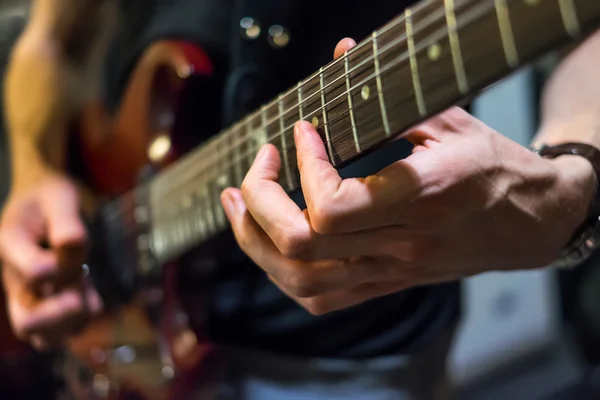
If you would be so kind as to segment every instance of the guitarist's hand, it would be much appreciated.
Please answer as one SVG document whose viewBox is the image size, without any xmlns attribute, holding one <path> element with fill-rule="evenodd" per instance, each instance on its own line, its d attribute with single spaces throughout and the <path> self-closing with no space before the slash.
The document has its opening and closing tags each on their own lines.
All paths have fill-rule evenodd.
<svg viewBox="0 0 600 400">
<path fill-rule="evenodd" d="M 242 185 L 242 190 L 228 189 L 222 194 L 222 201 L 239 245 L 269 276 L 278 287 L 312 313 L 320 314 L 351 306 L 373 298 L 415 286 L 450 281 L 487 271 L 543 267 L 555 258 L 584 218 L 594 191 L 595 179 L 591 165 L 585 159 L 572 156 L 546 160 L 498 133 L 460 109 L 454 107 L 406 133 L 404 137 L 415 145 L 412 155 L 365 179 L 342 179 L 330 163 L 322 140 L 310 123 L 298 123 L 295 130 L 298 163 L 307 210 L 300 210 L 277 182 L 281 167 L 280 156 L 271 144 L 263 147 Z M 338 57 L 355 42 L 343 40 L 334 52 Z"/>
<path fill-rule="evenodd" d="M 50 170 L 37 172 L 35 180 L 26 183 L 22 182 L 14 186 L 5 206 L 0 224 L 0 254 L 2 258 L 2 277 L 6 291 L 9 317 L 15 334 L 22 340 L 28 341 L 39 350 L 49 350 L 61 345 L 71 335 L 81 330 L 92 315 L 101 311 L 101 302 L 97 293 L 86 281 L 82 269 L 86 248 L 86 231 L 79 215 L 79 199 L 76 187 L 68 178 Z"/>
</svg>

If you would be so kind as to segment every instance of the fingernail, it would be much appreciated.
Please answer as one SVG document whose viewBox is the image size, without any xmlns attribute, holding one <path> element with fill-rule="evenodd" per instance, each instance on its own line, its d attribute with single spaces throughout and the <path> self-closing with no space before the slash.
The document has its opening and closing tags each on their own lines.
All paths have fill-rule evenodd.
<svg viewBox="0 0 600 400">
<path fill-rule="evenodd" d="M 228 218 L 231 219 L 232 216 L 235 211 L 235 206 L 234 201 L 230 193 L 225 191 L 222 195 L 222 201 L 225 212 Z"/>
<path fill-rule="evenodd" d="M 255 161 L 255 162 L 260 161 L 265 157 L 267 153 L 267 149 L 266 145 L 263 145 L 260 149 L 256 156 Z"/>
<path fill-rule="evenodd" d="M 237 190 L 230 192 L 229 194 L 233 205 L 232 210 L 233 210 L 237 213 L 236 214 L 240 215 L 246 212 L 246 208 L 244 200 L 242 197 L 241 192 Z"/>
</svg>

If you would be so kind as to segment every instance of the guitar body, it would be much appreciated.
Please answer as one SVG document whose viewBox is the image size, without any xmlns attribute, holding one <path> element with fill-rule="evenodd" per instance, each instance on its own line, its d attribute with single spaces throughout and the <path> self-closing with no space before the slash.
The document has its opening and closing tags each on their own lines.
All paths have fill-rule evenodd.
<svg viewBox="0 0 600 400">
<path fill-rule="evenodd" d="M 194 393 L 199 382 L 200 368 L 212 348 L 199 345 L 199 340 L 188 324 L 176 294 L 177 265 L 169 265 L 164 270 L 162 282 L 146 286 L 135 295 L 128 305 L 109 312 L 91 324 L 82 334 L 71 341 L 63 367 L 69 389 L 79 399 L 129 399 L 152 400 L 199 398 L 207 398 L 206 387 L 202 388 L 203 394 Z M 178 129 L 180 98 L 189 89 L 193 78 L 209 78 L 212 72 L 211 62 L 201 50 L 188 43 L 166 41 L 156 43 L 145 52 L 133 72 L 119 109 L 115 116 L 109 116 L 100 102 L 87 106 L 74 126 L 73 147 L 75 171 L 86 183 L 94 199 L 113 198 L 133 189 L 148 169 L 159 170 L 167 166 L 188 150 L 176 146 L 188 142 L 186 129 Z"/>
</svg>

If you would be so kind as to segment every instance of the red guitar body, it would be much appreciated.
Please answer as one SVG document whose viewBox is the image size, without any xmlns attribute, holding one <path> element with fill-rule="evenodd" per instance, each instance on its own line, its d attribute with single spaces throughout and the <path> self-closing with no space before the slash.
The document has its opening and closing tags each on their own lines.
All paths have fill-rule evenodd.
<svg viewBox="0 0 600 400">
<path fill-rule="evenodd" d="M 175 285 L 178 270 L 174 264 L 164 268 L 163 286 L 142 290 L 129 305 L 94 322 L 85 332 L 70 343 L 70 356 L 64 365 L 65 373 L 71 391 L 80 399 L 129 399 L 150 400 L 211 398 L 211 385 L 206 381 L 202 381 L 209 356 L 213 351 L 212 346 L 202 344 L 187 323 L 184 312 L 180 308 Z M 80 173 L 95 199 L 118 196 L 139 184 L 140 174 L 149 166 L 158 169 L 164 168 L 189 149 L 176 148 L 176 144 L 185 142 L 189 132 L 177 129 L 181 95 L 191 85 L 192 78 L 210 77 L 213 68 L 208 56 L 200 49 L 186 42 L 164 41 L 151 46 L 142 56 L 132 74 L 118 110 L 114 117 L 108 115 L 101 102 L 86 107 L 76 125 L 74 141 L 78 154 Z M 150 318 L 158 310 L 159 318 Z"/>
</svg>

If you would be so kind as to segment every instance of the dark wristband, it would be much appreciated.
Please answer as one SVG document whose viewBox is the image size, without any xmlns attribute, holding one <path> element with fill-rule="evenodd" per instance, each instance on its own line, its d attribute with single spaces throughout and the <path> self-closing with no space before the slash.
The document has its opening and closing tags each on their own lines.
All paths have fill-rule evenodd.
<svg viewBox="0 0 600 400">
<path fill-rule="evenodd" d="M 591 163 L 596 176 L 596 191 L 588 209 L 587 217 L 574 234 L 571 240 L 563 250 L 558 259 L 551 266 L 562 268 L 571 268 L 577 266 L 590 257 L 592 253 L 600 247 L 600 149 L 588 144 L 575 142 L 569 142 L 556 145 L 544 145 L 533 150 L 542 157 L 552 158 L 556 158 L 562 155 L 574 155 L 583 157 Z"/>
</svg>

